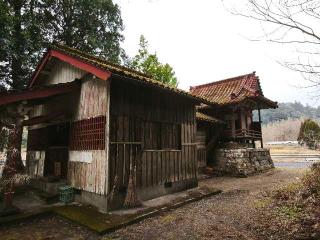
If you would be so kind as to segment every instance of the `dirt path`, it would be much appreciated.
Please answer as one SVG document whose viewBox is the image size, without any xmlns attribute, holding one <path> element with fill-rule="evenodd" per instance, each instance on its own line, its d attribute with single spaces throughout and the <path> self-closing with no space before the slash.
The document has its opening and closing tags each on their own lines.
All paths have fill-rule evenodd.
<svg viewBox="0 0 320 240">
<path fill-rule="evenodd" d="M 290 182 L 298 180 L 304 172 L 302 170 L 286 169 L 276 169 L 269 172 L 247 178 L 240 178 L 222 177 L 210 179 L 201 182 L 200 185 L 213 185 L 218 188 L 223 189 L 224 193 L 201 201 L 190 204 L 162 215 L 119 230 L 111 234 L 103 236 L 98 236 L 92 232 L 64 220 L 53 217 L 13 226 L 7 229 L 0 228 L 0 239 L 45 239 L 49 240 L 54 239 L 87 239 L 91 240 L 102 239 L 195 239 L 244 239 L 248 240 L 253 239 L 259 240 L 270 239 L 263 231 L 269 231 L 263 228 L 262 222 L 263 222 L 256 207 L 256 200 L 262 191 L 268 190 Z"/>
<path fill-rule="evenodd" d="M 223 193 L 217 196 L 210 198 L 188 205 L 159 217 L 147 220 L 138 224 L 122 229 L 110 235 L 109 238 L 124 239 L 222 239 L 254 239 L 261 240 L 266 238 L 261 234 L 260 221 L 261 223 L 260 215 L 255 206 L 257 204 L 256 200 L 262 191 L 269 190 L 291 182 L 296 181 L 303 175 L 303 170 L 276 169 L 269 172 L 247 178 L 220 177 L 202 181 L 200 185 L 213 185 L 218 188 L 223 189 Z"/>
<path fill-rule="evenodd" d="M 235 190 L 247 190 L 253 193 L 259 192 L 266 189 L 270 190 L 280 185 L 287 184 L 293 181 L 299 180 L 300 177 L 304 174 L 306 169 L 282 168 L 277 168 L 270 171 L 257 175 L 252 176 L 245 178 L 223 177 L 219 177 L 206 180 L 200 182 L 199 186 L 206 186 L 204 185 L 214 186 L 217 188 L 221 189 L 225 192 Z"/>
</svg>

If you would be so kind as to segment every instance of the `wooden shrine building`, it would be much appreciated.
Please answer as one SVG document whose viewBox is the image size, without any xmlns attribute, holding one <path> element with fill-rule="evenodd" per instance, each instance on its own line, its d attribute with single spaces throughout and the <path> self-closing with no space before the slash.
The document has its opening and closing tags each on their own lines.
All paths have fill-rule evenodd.
<svg viewBox="0 0 320 240">
<path fill-rule="evenodd" d="M 36 69 L 26 90 L 2 95 L 0 101 L 0 105 L 9 105 L 20 101 L 31 109 L 28 120 L 23 121 L 28 128 L 27 153 L 27 168 L 29 173 L 40 182 L 39 186 L 48 189 L 51 182 L 65 183 L 77 189 L 76 200 L 98 206 L 102 210 L 114 209 L 122 206 L 126 193 L 130 173 L 136 181 L 137 191 L 141 201 L 165 194 L 197 186 L 196 131 L 196 105 L 203 103 L 210 105 L 210 101 L 187 92 L 166 85 L 136 71 L 113 64 L 101 59 L 62 45 L 54 45 L 49 48 Z M 110 202 L 110 193 L 117 184 L 114 201 Z"/>
<path fill-rule="evenodd" d="M 197 108 L 197 138 L 200 145 L 205 145 L 207 157 L 203 151 L 203 158 L 199 157 L 199 165 L 203 167 L 206 166 L 206 160 L 212 156 L 214 149 L 221 143 L 235 142 L 245 144 L 255 148 L 255 141 L 259 140 L 263 149 L 263 142 L 261 128 L 261 121 L 260 109 L 277 108 L 277 103 L 266 98 L 263 94 L 259 78 L 254 72 L 252 73 L 206 84 L 190 87 L 190 93 L 209 100 L 211 104 L 203 104 Z M 258 120 L 254 122 L 253 113 L 256 109 L 258 113 Z M 225 124 L 217 124 L 223 122 Z"/>
<path fill-rule="evenodd" d="M 59 186 L 66 184 L 76 189 L 76 201 L 91 204 L 105 211 L 122 207 L 128 190 L 128 184 L 130 176 L 135 180 L 138 195 L 141 200 L 145 200 L 197 186 L 198 168 L 205 167 L 218 144 L 232 141 L 251 145 L 257 140 L 262 142 L 260 109 L 276 108 L 278 104 L 264 97 L 259 80 L 255 73 L 197 86 L 191 87 L 190 93 L 164 84 L 136 71 L 109 62 L 72 48 L 61 45 L 52 45 L 46 52 L 33 74 L 27 88 L 22 91 L 11 91 L 4 94 L 0 93 L 0 106 L 11 106 L 19 104 L 28 109 L 28 118 L 22 122 L 28 129 L 26 170 L 35 179 L 34 184 L 43 190 L 56 192 Z M 258 110 L 259 121 L 253 121 L 252 110 Z"/>
</svg>

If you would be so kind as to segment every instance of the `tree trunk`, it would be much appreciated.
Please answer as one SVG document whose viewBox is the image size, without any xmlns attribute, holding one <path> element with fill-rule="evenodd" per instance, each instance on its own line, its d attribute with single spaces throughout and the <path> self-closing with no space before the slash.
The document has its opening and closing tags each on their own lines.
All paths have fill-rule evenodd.
<svg viewBox="0 0 320 240">
<path fill-rule="evenodd" d="M 24 171 L 24 166 L 22 162 L 21 154 L 21 150 L 22 136 L 23 128 L 21 123 L 16 123 L 13 128 L 9 130 L 7 153 L 6 162 L 3 171 L 2 177 L 5 178 L 11 177 L 16 173 L 20 172 L 19 173 Z"/>
</svg>

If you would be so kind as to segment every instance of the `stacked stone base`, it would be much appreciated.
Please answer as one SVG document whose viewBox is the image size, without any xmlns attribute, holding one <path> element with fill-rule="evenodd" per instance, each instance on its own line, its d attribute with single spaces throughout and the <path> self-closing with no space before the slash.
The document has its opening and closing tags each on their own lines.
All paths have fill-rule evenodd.
<svg viewBox="0 0 320 240">
<path fill-rule="evenodd" d="M 246 176 L 265 171 L 269 169 L 274 168 L 274 165 L 270 155 L 270 151 L 267 149 L 242 148 L 240 149 L 229 149 L 223 148 L 225 149 L 218 149 L 216 152 L 216 161 L 215 167 L 217 171 L 228 174 L 240 176 Z"/>
</svg>

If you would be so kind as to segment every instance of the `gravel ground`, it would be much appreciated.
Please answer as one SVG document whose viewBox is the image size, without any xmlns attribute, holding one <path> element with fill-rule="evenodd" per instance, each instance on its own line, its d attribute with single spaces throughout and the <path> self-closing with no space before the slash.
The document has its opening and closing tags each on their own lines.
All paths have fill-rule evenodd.
<svg viewBox="0 0 320 240">
<path fill-rule="evenodd" d="M 214 186 L 223 190 L 223 193 L 185 206 L 164 214 L 121 229 L 111 234 L 103 236 L 99 236 L 88 230 L 62 219 L 55 217 L 46 218 L 11 226 L 8 228 L 0 227 L 0 239 L 36 239 L 44 239 L 48 240 L 59 239 L 86 239 L 90 240 L 125 239 L 219 239 L 244 239 L 248 240 L 255 239 L 259 240 L 268 239 L 272 239 L 272 235 L 268 235 L 268 229 L 264 227 L 265 221 L 256 206 L 259 198 L 262 192 L 299 179 L 303 173 L 303 170 L 289 169 L 276 169 L 266 173 L 246 178 L 219 177 L 202 181 L 199 185 L 207 185 Z M 275 239 L 286 239 L 279 237 Z"/>
</svg>

